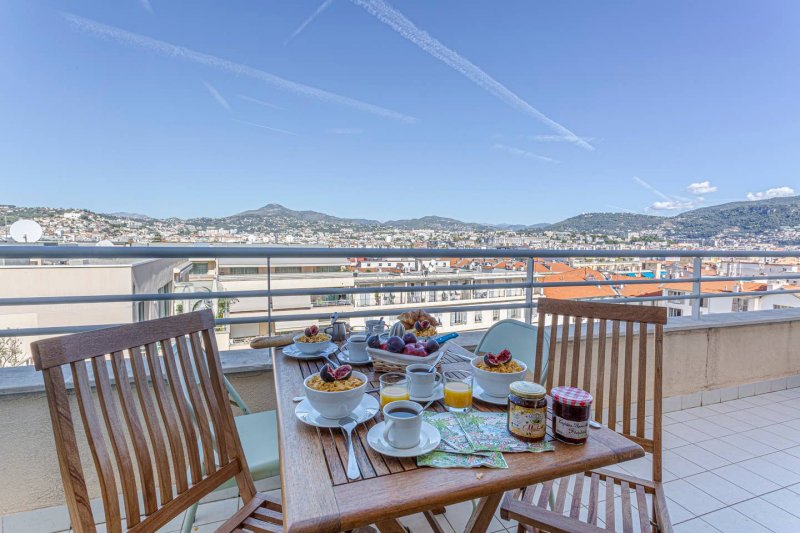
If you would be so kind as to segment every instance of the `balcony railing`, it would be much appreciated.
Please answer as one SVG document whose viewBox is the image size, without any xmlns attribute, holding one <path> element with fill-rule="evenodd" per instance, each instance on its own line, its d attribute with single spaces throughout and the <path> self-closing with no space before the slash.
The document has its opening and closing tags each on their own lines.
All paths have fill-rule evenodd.
<svg viewBox="0 0 800 533">
<path fill-rule="evenodd" d="M 459 298 L 448 299 L 448 304 L 434 307 L 437 314 L 469 311 L 524 310 L 525 320 L 531 321 L 536 306 L 535 289 L 554 287 L 611 286 L 645 284 L 693 283 L 691 293 L 681 296 L 617 297 L 614 302 L 691 301 L 693 318 L 700 319 L 700 299 L 800 293 L 800 289 L 786 289 L 731 293 L 701 293 L 701 283 L 716 281 L 760 281 L 800 279 L 800 274 L 784 273 L 778 275 L 689 277 L 673 279 L 590 280 L 586 281 L 535 281 L 535 261 L 544 259 L 617 258 L 659 259 L 668 257 L 692 258 L 693 272 L 702 272 L 702 258 L 761 258 L 800 257 L 800 250 L 780 251 L 754 250 L 590 250 L 518 249 L 414 249 L 364 248 L 222 247 L 150 246 L 122 247 L 0 245 L 0 259 L 134 259 L 263 258 L 268 273 L 273 258 L 346 258 L 351 257 L 390 258 L 434 258 L 438 257 L 467 258 L 511 257 L 526 262 L 525 281 L 502 283 L 470 283 L 435 286 L 444 290 L 496 294 L 507 290 L 522 291 L 523 303 L 505 302 L 493 304 L 459 304 Z M 273 298 L 283 296 L 334 297 L 340 295 L 381 294 L 389 306 L 338 313 L 341 318 L 372 317 L 402 312 L 408 308 L 391 308 L 392 294 L 430 292 L 415 286 L 348 287 L 271 289 L 271 274 L 264 274 L 265 290 L 129 294 L 85 295 L 0 298 L 0 306 L 18 306 L 190 300 L 194 298 L 205 300 L 212 299 Z M 265 323 L 327 319 L 330 313 L 286 314 L 274 315 L 270 304 L 265 315 L 217 318 L 217 325 Z M 115 324 L 94 324 L 90 325 L 0 329 L 0 337 L 35 336 L 69 333 L 107 327 Z"/>
</svg>

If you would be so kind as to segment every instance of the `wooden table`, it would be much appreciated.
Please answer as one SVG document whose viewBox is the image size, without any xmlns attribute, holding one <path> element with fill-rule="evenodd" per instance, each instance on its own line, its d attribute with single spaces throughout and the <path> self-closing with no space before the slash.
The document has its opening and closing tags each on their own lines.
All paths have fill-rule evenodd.
<svg viewBox="0 0 800 533">
<path fill-rule="evenodd" d="M 466 528 L 469 532 L 485 532 L 505 492 L 543 481 L 644 456 L 642 448 L 607 428 L 592 429 L 588 443 L 583 446 L 572 446 L 555 441 L 555 452 L 533 453 L 505 453 L 509 469 L 442 469 L 417 467 L 414 459 L 397 459 L 380 455 L 367 444 L 367 431 L 382 419 L 381 413 L 358 427 L 353 436 L 356 458 L 363 477 L 350 481 L 346 475 L 347 452 L 342 432 L 338 429 L 320 429 L 306 425 L 295 418 L 293 397 L 304 395 L 302 380 L 320 368 L 325 360 L 301 361 L 287 357 L 276 349 L 274 364 L 278 410 L 284 527 L 287 532 L 298 533 L 312 532 L 319 533 L 347 531 L 375 523 L 383 533 L 405 532 L 396 519 L 411 514 L 428 511 L 475 498 L 481 499 Z M 468 370 L 469 364 L 448 354 L 443 361 L 446 370 Z M 378 387 L 377 377 L 369 365 L 354 368 L 368 375 L 371 386 Z M 482 411 L 505 411 L 504 407 L 486 404 L 476 400 L 473 407 Z M 429 512 L 425 514 L 435 529 L 438 525 Z M 436 402 L 437 411 L 444 407 Z"/>
</svg>

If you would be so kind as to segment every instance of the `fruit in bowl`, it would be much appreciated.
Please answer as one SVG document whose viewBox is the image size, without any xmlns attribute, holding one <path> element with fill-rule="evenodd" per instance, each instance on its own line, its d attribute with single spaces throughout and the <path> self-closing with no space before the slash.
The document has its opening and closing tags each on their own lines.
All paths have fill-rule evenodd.
<svg viewBox="0 0 800 533">
<path fill-rule="evenodd" d="M 426 342 L 418 339 L 415 335 L 406 333 L 403 337 L 395 336 L 389 337 L 386 343 L 382 343 L 378 336 L 372 336 L 368 339 L 367 343 L 370 348 L 382 350 L 397 354 L 411 355 L 418 357 L 426 357 L 440 349 L 440 345 L 435 340 L 431 339 Z"/>
<path fill-rule="evenodd" d="M 300 351 L 306 354 L 314 354 L 322 352 L 327 346 L 331 339 L 331 336 L 320 331 L 317 325 L 311 325 L 313 326 L 306 327 L 303 333 L 295 336 L 293 338 L 295 344 Z"/>
<path fill-rule="evenodd" d="M 512 382 L 524 379 L 527 369 L 524 362 L 513 360 L 511 352 L 505 349 L 496 354 L 490 352 L 472 359 L 471 364 L 471 372 L 476 382 L 488 395 L 498 397 L 506 397 L 509 393 L 509 386 Z"/>
<path fill-rule="evenodd" d="M 344 365 L 334 368 L 330 365 L 325 365 L 320 372 L 307 377 L 304 381 L 304 387 L 307 399 L 313 408 L 326 418 L 337 420 L 352 413 L 362 400 L 366 390 L 367 378 L 363 373 L 355 371 L 348 365 Z"/>
</svg>

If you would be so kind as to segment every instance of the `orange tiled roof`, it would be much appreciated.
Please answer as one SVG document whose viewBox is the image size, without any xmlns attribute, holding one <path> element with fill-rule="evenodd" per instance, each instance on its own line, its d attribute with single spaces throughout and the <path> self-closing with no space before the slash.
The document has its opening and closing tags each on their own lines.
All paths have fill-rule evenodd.
<svg viewBox="0 0 800 533">
<path fill-rule="evenodd" d="M 568 299 L 600 297 L 614 297 L 617 295 L 610 285 L 589 285 L 587 286 L 555 287 L 545 287 L 542 289 L 545 296 L 549 298 Z M 587 268 L 580 269 L 573 269 L 542 278 L 542 282 L 547 283 L 553 282 L 588 281 L 597 280 L 595 281 L 606 280 L 601 272 Z"/>
</svg>

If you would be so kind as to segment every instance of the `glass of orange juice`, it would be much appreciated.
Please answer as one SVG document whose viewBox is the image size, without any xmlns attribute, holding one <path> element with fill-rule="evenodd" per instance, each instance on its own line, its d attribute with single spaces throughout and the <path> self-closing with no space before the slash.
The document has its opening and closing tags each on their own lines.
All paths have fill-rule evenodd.
<svg viewBox="0 0 800 533">
<path fill-rule="evenodd" d="M 472 401 L 473 377 L 468 374 L 466 375 L 462 372 L 445 371 L 443 374 L 444 386 L 444 404 L 448 411 L 452 412 L 461 413 L 467 412 L 471 409 Z"/>
<path fill-rule="evenodd" d="M 384 374 L 379 378 L 380 388 L 380 405 L 381 409 L 387 404 L 394 401 L 405 400 L 409 400 L 410 396 L 407 379 L 405 374 L 393 372 Z"/>
</svg>

